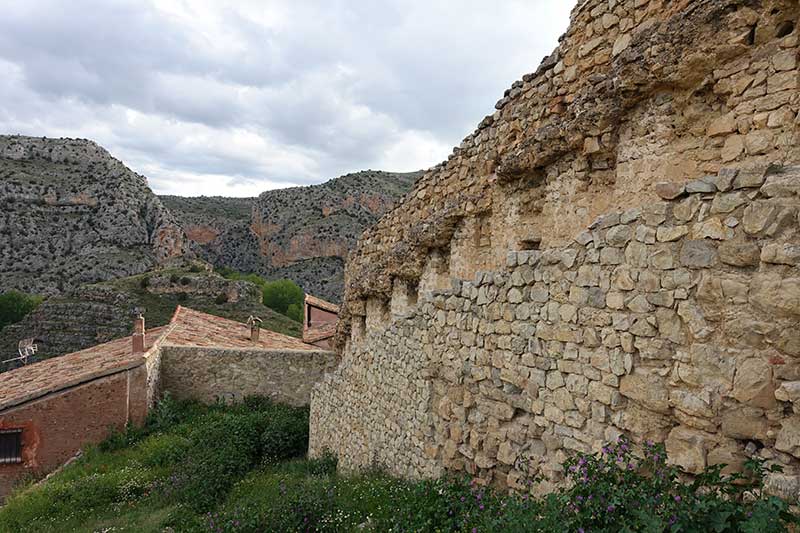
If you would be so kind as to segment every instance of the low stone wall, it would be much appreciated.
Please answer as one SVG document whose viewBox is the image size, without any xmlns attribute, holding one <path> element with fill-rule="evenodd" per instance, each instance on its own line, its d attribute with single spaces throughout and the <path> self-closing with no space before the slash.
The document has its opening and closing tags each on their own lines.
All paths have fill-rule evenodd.
<svg viewBox="0 0 800 533">
<path fill-rule="evenodd" d="M 227 401 L 239 401 L 246 396 L 259 395 L 272 398 L 276 401 L 293 405 L 308 405 L 312 386 L 322 378 L 323 374 L 336 368 L 337 359 L 334 353 L 326 351 L 277 350 L 273 351 L 220 349 L 196 347 L 177 347 L 168 345 L 161 348 L 161 364 L 160 389 L 179 399 L 196 399 L 204 402 Z"/>
<path fill-rule="evenodd" d="M 748 457 L 757 456 L 782 465 L 786 473 L 770 480 L 774 491 L 793 499 L 800 493 L 800 167 L 754 171 L 727 170 L 684 184 L 662 184 L 655 188 L 664 201 L 602 216 L 564 248 L 509 252 L 507 270 L 477 274 L 473 280 L 451 280 L 451 288 L 411 295 L 406 284 L 389 302 L 372 299 L 353 309 L 353 329 L 341 366 L 314 389 L 311 405 L 311 455 L 332 451 L 346 470 L 377 463 L 402 476 L 434 476 L 445 470 L 468 472 L 484 481 L 520 489 L 527 470 L 545 475 L 544 491 L 562 479 L 561 463 L 572 451 L 592 451 L 623 433 L 636 442 L 665 440 L 670 461 L 692 474 L 719 462 L 736 471 Z M 418 287 L 432 286 L 424 276 Z"/>
</svg>

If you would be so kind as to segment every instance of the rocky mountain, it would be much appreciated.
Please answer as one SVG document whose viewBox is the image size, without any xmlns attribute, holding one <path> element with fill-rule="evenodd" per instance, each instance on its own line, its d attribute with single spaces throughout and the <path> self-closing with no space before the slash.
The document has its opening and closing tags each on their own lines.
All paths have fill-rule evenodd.
<svg viewBox="0 0 800 533">
<path fill-rule="evenodd" d="M 284 277 L 294 280 L 308 292 L 338 303 L 342 296 L 344 260 L 361 233 L 391 208 L 412 186 L 421 173 L 394 173 L 369 170 L 346 175 L 318 185 L 268 191 L 256 198 L 227 198 L 209 197 L 193 198 L 161 196 L 162 203 L 173 213 L 199 255 L 216 266 L 227 266 L 240 271 L 257 273 L 271 279 Z"/>
<path fill-rule="evenodd" d="M 185 236 L 168 211 L 148 187 L 146 178 L 133 172 L 93 141 L 78 139 L 55 139 L 0 135 L 0 288 L 47 295 L 59 294 L 81 285 L 142 273 L 171 257 L 182 255 L 188 247 Z"/>
</svg>

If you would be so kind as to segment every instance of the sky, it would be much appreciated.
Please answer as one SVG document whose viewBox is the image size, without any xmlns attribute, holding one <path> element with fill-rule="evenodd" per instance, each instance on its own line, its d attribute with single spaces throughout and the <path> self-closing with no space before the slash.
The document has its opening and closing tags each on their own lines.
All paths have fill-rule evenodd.
<svg viewBox="0 0 800 533">
<path fill-rule="evenodd" d="M 158 194 L 252 196 L 269 189 L 318 183 L 340 175 L 361 170 L 413 171 L 437 165 L 472 131 L 512 82 L 535 70 L 543 57 L 550 54 L 568 25 L 572 0 L 69 0 L 0 0 L 0 133 L 93 139 L 147 179 Z"/>
</svg>

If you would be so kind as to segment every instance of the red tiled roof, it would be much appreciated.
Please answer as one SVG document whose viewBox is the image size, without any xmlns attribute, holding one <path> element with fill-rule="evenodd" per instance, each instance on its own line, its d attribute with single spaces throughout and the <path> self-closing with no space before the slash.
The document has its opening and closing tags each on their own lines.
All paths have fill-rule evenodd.
<svg viewBox="0 0 800 533">
<path fill-rule="evenodd" d="M 45 360 L 0 374 L 0 411 L 13 407 L 48 394 L 104 376 L 136 367 L 144 362 L 143 354 L 132 354 L 132 337 L 125 337 L 77 352 Z M 147 331 L 145 350 L 149 350 L 160 338 L 164 345 L 237 349 L 284 350 L 318 351 L 319 348 L 295 338 L 267 330 L 261 329 L 258 342 L 250 342 L 250 327 L 238 322 L 178 306 L 169 325 Z"/>
<path fill-rule="evenodd" d="M 132 337 L 124 337 L 80 351 L 34 363 L 0 374 L 0 411 L 60 390 L 80 384 L 102 376 L 133 368 L 143 363 L 143 354 L 132 354 Z M 149 350 L 168 328 L 166 326 L 149 330 L 146 335 L 145 350 Z"/>
<path fill-rule="evenodd" d="M 322 325 L 309 328 L 303 331 L 303 341 L 307 343 L 312 343 L 333 337 L 336 332 L 337 322 L 333 321 L 331 322 L 323 323 Z"/>
<path fill-rule="evenodd" d="M 260 330 L 259 341 L 254 343 L 250 339 L 250 327 L 242 323 L 179 306 L 172 320 L 173 328 L 166 337 L 164 341 L 166 345 L 240 349 L 287 350 L 296 350 L 315 351 L 320 349 L 305 343 L 299 339 L 264 329 Z"/>
<path fill-rule="evenodd" d="M 306 294 L 305 299 L 305 303 L 312 306 L 334 313 L 338 314 L 340 309 L 338 305 L 325 301 L 319 298 L 313 296 L 309 294 Z"/>
</svg>

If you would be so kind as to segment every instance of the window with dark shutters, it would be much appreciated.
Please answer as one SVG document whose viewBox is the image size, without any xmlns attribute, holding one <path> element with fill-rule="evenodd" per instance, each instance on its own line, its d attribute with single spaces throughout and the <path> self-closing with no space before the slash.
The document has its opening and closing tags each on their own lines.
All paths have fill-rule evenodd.
<svg viewBox="0 0 800 533">
<path fill-rule="evenodd" d="M 22 461 L 22 429 L 0 430 L 0 464 L 13 463 L 18 463 Z"/>
</svg>

